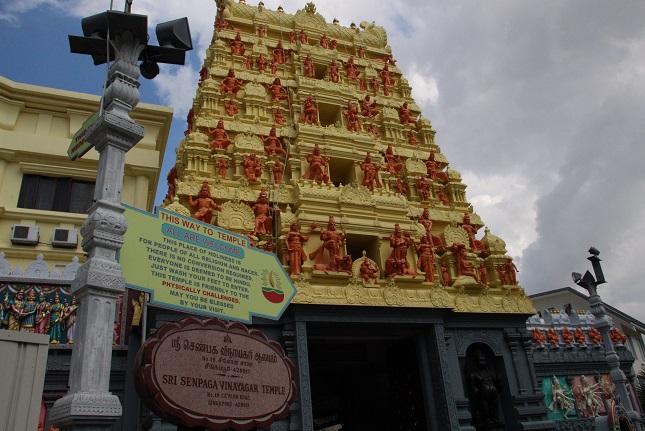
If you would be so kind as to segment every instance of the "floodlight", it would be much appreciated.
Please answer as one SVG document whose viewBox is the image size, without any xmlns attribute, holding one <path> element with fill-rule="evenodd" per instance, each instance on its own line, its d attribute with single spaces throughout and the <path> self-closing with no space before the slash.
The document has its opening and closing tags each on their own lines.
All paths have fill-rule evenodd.
<svg viewBox="0 0 645 431">
<path fill-rule="evenodd" d="M 156 27 L 156 34 L 159 45 L 163 47 L 172 47 L 188 51 L 193 49 L 190 30 L 187 18 L 186 17 L 158 24 Z"/>
</svg>

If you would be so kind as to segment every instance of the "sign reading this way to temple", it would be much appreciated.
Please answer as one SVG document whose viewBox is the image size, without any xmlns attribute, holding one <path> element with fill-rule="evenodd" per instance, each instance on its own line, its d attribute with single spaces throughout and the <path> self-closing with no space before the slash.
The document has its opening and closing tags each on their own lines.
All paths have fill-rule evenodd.
<svg viewBox="0 0 645 431">
<path fill-rule="evenodd" d="M 155 215 L 127 206 L 125 212 L 128 226 L 119 260 L 128 287 L 150 292 L 152 304 L 187 312 L 249 322 L 253 314 L 276 320 L 280 317 L 295 294 L 295 288 L 275 255 L 250 246 L 247 238 L 202 222 L 159 208 Z"/>
<path fill-rule="evenodd" d="M 277 341 L 269 341 L 261 331 L 250 329 L 238 322 L 227 324 L 216 318 L 201 320 L 189 317 L 179 322 L 166 323 L 139 350 L 135 364 L 135 384 L 140 397 L 149 408 L 163 419 L 192 428 L 248 430 L 255 428 L 266 428 L 273 422 L 287 416 L 290 404 L 295 400 L 296 388 L 293 379 L 294 367 Z"/>
</svg>

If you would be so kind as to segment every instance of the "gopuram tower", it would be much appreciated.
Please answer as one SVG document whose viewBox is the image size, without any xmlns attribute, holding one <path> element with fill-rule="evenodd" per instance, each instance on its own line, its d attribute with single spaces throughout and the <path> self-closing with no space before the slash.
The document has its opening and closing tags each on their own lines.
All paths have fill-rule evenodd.
<svg viewBox="0 0 645 431">
<path fill-rule="evenodd" d="M 265 9 L 263 4 L 218 0 L 214 34 L 202 68 L 185 135 L 178 147 L 176 165 L 168 175 L 169 189 L 164 208 L 249 237 L 253 245 L 276 254 L 297 288 L 296 296 L 279 323 L 255 319 L 253 324 L 281 342 L 296 366 L 298 398 L 283 429 L 312 430 L 342 422 L 350 429 L 431 429 L 442 430 L 509 429 L 551 429 L 534 373 L 525 321 L 535 311 L 517 280 L 515 267 L 503 240 L 489 232 L 466 198 L 466 187 L 435 141 L 435 131 L 411 96 L 411 87 L 396 64 L 384 28 L 368 23 L 346 27 L 325 21 L 311 2 L 293 15 Z"/>
</svg>

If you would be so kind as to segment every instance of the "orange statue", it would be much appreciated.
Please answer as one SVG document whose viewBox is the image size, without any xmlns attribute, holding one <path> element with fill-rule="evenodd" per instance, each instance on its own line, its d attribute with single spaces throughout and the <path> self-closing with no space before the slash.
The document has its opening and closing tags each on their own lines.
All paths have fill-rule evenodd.
<svg viewBox="0 0 645 431">
<path fill-rule="evenodd" d="M 208 133 L 213 136 L 213 139 L 209 145 L 209 150 L 214 148 L 219 149 L 226 149 L 230 143 L 230 140 L 228 135 L 224 128 L 224 123 L 223 119 L 220 119 L 215 129 L 211 129 L 210 127 L 207 127 Z"/>
<path fill-rule="evenodd" d="M 372 77 L 370 80 L 370 86 L 372 90 L 374 93 L 378 93 L 379 91 L 379 85 L 378 81 L 376 77 Z"/>
<path fill-rule="evenodd" d="M 343 246 L 347 233 L 344 231 L 341 233 L 337 231 L 335 221 L 333 215 L 330 215 L 328 220 L 327 229 L 322 229 L 320 233 L 320 239 L 322 243 L 316 250 L 309 255 L 310 260 L 317 259 L 313 269 L 324 271 L 343 272 L 351 273 L 351 264 L 347 267 L 347 256 L 343 252 Z M 324 253 L 325 249 L 328 253 L 329 257 L 329 264 L 323 264 Z M 351 256 L 349 256 L 350 261 L 351 263 Z"/>
<path fill-rule="evenodd" d="M 288 33 L 289 39 L 289 43 L 292 44 L 295 42 L 296 34 L 296 33 L 292 31 Z"/>
<path fill-rule="evenodd" d="M 309 165 L 303 176 L 304 179 L 308 179 L 313 173 L 313 181 L 319 184 L 323 182 L 328 185 L 329 180 L 328 167 L 329 157 L 322 156 L 318 145 L 316 142 L 312 154 L 306 155 L 306 159 Z"/>
<path fill-rule="evenodd" d="M 400 195 L 407 195 L 408 191 L 400 176 L 397 176 L 396 179 L 396 189 Z"/>
<path fill-rule="evenodd" d="M 588 332 L 589 338 L 593 344 L 601 344 L 602 342 L 602 337 L 600 333 L 593 327 L 591 327 Z"/>
<path fill-rule="evenodd" d="M 366 90 L 366 84 L 364 79 L 362 78 L 357 78 L 357 81 L 356 79 L 360 91 L 363 92 Z"/>
<path fill-rule="evenodd" d="M 347 111 L 342 111 L 342 114 L 346 117 L 348 122 L 347 125 L 347 130 L 351 132 L 359 132 L 362 130 L 358 115 L 358 111 L 357 107 L 353 105 L 350 99 L 347 105 Z"/>
<path fill-rule="evenodd" d="M 204 181 L 202 186 L 198 194 L 198 196 L 194 201 L 191 195 L 188 196 L 190 206 L 197 209 L 193 215 L 194 219 L 210 224 L 213 216 L 213 210 L 221 211 L 221 206 L 216 203 L 211 197 L 210 188 L 207 181 Z"/>
<path fill-rule="evenodd" d="M 221 93 L 226 94 L 231 94 L 236 95 L 240 89 L 243 83 L 243 80 L 235 78 L 235 74 L 234 69 L 230 68 L 227 76 L 222 81 L 220 85 L 220 89 Z"/>
<path fill-rule="evenodd" d="M 247 55 L 245 61 L 245 67 L 247 70 L 251 70 L 252 68 L 253 63 L 253 59 L 252 55 Z"/>
<path fill-rule="evenodd" d="M 375 124 L 374 123 L 370 123 L 368 127 L 368 131 L 376 138 L 374 139 L 378 139 L 380 138 L 380 134 Z"/>
<path fill-rule="evenodd" d="M 558 335 L 553 328 L 549 328 L 547 332 L 547 337 L 550 344 L 551 344 L 555 347 L 559 346 L 560 341 Z"/>
<path fill-rule="evenodd" d="M 280 108 L 281 107 L 277 107 L 274 114 L 274 119 L 275 123 L 282 125 L 286 123 L 287 119 L 286 118 L 283 114 Z"/>
<path fill-rule="evenodd" d="M 408 144 L 414 146 L 418 146 L 419 142 L 415 136 L 411 128 L 408 133 Z"/>
<path fill-rule="evenodd" d="M 308 240 L 311 233 L 317 226 L 316 222 L 312 222 L 309 230 L 306 235 L 302 235 L 299 231 L 297 222 L 293 222 L 290 227 L 290 231 L 286 234 L 285 241 L 287 250 L 286 253 L 286 260 L 289 262 L 291 275 L 299 275 L 302 271 L 302 264 L 307 260 L 307 256 L 303 249 L 302 244 Z"/>
<path fill-rule="evenodd" d="M 302 113 L 300 117 L 300 121 L 306 124 L 310 124 L 318 125 L 318 110 L 317 105 L 314 101 L 313 97 L 310 93 L 305 99 Z"/>
<path fill-rule="evenodd" d="M 287 154 L 283 147 L 281 138 L 278 138 L 276 134 L 276 128 L 274 124 L 270 130 L 269 136 L 265 136 L 259 135 L 260 139 L 263 141 L 265 150 L 269 156 L 275 156 L 278 154 L 282 154 L 287 158 Z"/>
<path fill-rule="evenodd" d="M 457 276 L 468 276 L 475 277 L 474 266 L 468 260 L 468 255 L 465 248 L 465 245 L 456 243 L 454 243 L 450 248 L 453 253 L 457 258 Z"/>
<path fill-rule="evenodd" d="M 233 116 L 237 114 L 239 112 L 239 108 L 237 104 L 235 103 L 233 99 L 229 99 L 229 100 L 225 105 L 225 110 L 229 116 Z"/>
<path fill-rule="evenodd" d="M 389 55 L 383 58 L 382 59 L 382 60 L 386 65 L 389 64 L 396 66 L 396 61 L 390 53 Z"/>
<path fill-rule="evenodd" d="M 223 157 L 220 157 L 217 163 L 217 168 L 219 177 L 222 179 L 226 179 L 226 176 L 227 170 L 230 166 L 230 164 L 229 160 Z"/>
<path fill-rule="evenodd" d="M 389 70 L 386 62 L 383 69 L 380 73 L 382 80 L 384 95 L 388 96 L 389 94 L 389 87 L 394 85 L 393 76 L 392 78 L 392 74 Z"/>
<path fill-rule="evenodd" d="M 409 247 L 414 245 L 409 233 L 410 232 L 403 232 L 398 223 L 394 226 L 394 233 L 390 235 L 390 247 L 392 248 L 392 252 L 385 262 L 385 273 L 387 277 L 392 277 L 396 275 L 409 275 L 416 276 L 416 272 L 411 268 L 407 258 L 407 254 Z"/>
<path fill-rule="evenodd" d="M 417 119 L 413 119 L 412 115 L 413 115 L 412 111 L 408 108 L 408 102 L 405 102 L 400 106 L 399 111 L 399 117 L 402 124 L 410 124 L 415 126 L 417 125 L 416 120 Z"/>
<path fill-rule="evenodd" d="M 245 45 L 242 41 L 241 36 L 239 30 L 234 40 L 229 40 L 230 45 L 231 49 L 231 54 L 234 55 L 243 56 L 245 52 Z"/>
<path fill-rule="evenodd" d="M 375 187 L 380 189 L 382 186 L 378 177 L 378 172 L 382 166 L 372 163 L 370 152 L 367 152 L 366 156 L 364 160 L 358 162 L 361 169 L 364 173 L 364 177 L 362 183 L 362 185 L 373 191 Z"/>
<path fill-rule="evenodd" d="M 427 175 L 432 179 L 437 179 L 445 183 L 449 182 L 449 178 L 446 172 L 441 171 L 443 165 L 435 160 L 434 151 L 431 151 L 428 158 L 425 163 L 427 170 Z"/>
<path fill-rule="evenodd" d="M 509 284 L 507 278 L 506 269 L 505 265 L 496 265 L 495 268 L 498 273 L 500 280 L 501 284 L 503 285 L 507 285 Z"/>
<path fill-rule="evenodd" d="M 446 195 L 445 194 L 444 189 L 443 187 L 439 187 L 437 194 L 437 195 L 442 204 L 449 207 L 450 203 Z"/>
<path fill-rule="evenodd" d="M 209 74 L 208 68 L 205 65 L 200 71 L 199 73 L 200 77 L 198 85 L 201 86 L 203 82 L 204 81 L 208 78 Z"/>
<path fill-rule="evenodd" d="M 343 65 L 346 70 L 346 74 L 349 79 L 356 79 L 360 74 L 360 72 L 357 66 L 355 65 L 353 56 L 351 56 L 346 63 L 341 61 Z"/>
<path fill-rule="evenodd" d="M 260 38 L 264 38 L 266 35 L 266 28 L 262 25 L 261 24 L 258 28 L 258 37 Z"/>
<path fill-rule="evenodd" d="M 425 272 L 425 281 L 434 283 L 435 280 L 434 275 L 434 253 L 431 241 L 427 236 L 422 236 L 418 245 L 416 245 L 416 250 L 418 254 L 417 268 Z"/>
<path fill-rule="evenodd" d="M 610 337 L 612 342 L 624 344 L 627 340 L 627 336 L 620 332 L 617 327 L 613 327 L 610 332 Z"/>
<path fill-rule="evenodd" d="M 323 34 L 320 40 L 320 44 L 322 48 L 328 49 L 329 47 L 329 41 L 326 35 L 327 34 Z"/>
<path fill-rule="evenodd" d="M 281 163 L 279 158 L 276 158 L 272 167 L 272 171 L 274 180 L 274 184 L 281 184 L 283 175 L 284 165 Z"/>
<path fill-rule="evenodd" d="M 339 69 L 334 60 L 332 60 L 328 68 L 329 78 L 330 81 L 334 83 L 338 83 L 339 81 Z"/>
<path fill-rule="evenodd" d="M 416 181 L 416 188 L 420 198 L 423 201 L 428 201 L 430 196 L 430 190 L 427 181 L 423 175 L 421 175 Z"/>
<path fill-rule="evenodd" d="M 516 285 L 518 284 L 517 280 L 516 273 L 519 272 L 513 262 L 512 258 L 507 258 L 507 260 L 505 264 L 506 268 L 507 277 L 510 285 Z"/>
<path fill-rule="evenodd" d="M 484 262 L 480 262 L 479 269 L 479 282 L 484 285 L 488 285 L 487 274 L 487 270 L 484 264 Z"/>
<path fill-rule="evenodd" d="M 533 334 L 533 341 L 540 346 L 544 344 L 544 343 L 547 339 L 540 329 L 536 327 L 531 330 Z"/>
<path fill-rule="evenodd" d="M 272 213 L 279 212 L 279 208 L 272 208 L 269 204 L 268 195 L 266 189 L 262 188 L 259 196 L 256 202 L 253 206 L 252 209 L 255 215 L 255 222 L 254 235 L 266 235 L 271 233 L 271 230 L 273 218 Z"/>
<path fill-rule="evenodd" d="M 268 62 L 264 56 L 264 54 L 260 54 L 256 59 L 255 62 L 256 66 L 260 72 L 262 72 L 267 69 Z"/>
<path fill-rule="evenodd" d="M 176 167 L 173 166 L 170 170 L 167 176 L 168 191 L 164 199 L 166 201 L 172 201 L 175 195 L 176 191 L 176 180 L 178 176 L 177 172 Z"/>
<path fill-rule="evenodd" d="M 426 234 L 432 241 L 433 247 L 438 250 L 438 254 L 442 254 L 445 250 L 444 247 L 443 242 L 440 236 L 432 234 L 431 230 L 433 223 L 429 215 L 429 210 L 426 206 L 423 211 L 421 215 L 417 219 L 418 223 L 424 226 Z"/>
<path fill-rule="evenodd" d="M 365 258 L 361 264 L 359 270 L 361 278 L 365 281 L 365 284 L 377 284 L 377 278 L 378 268 L 374 265 L 370 259 Z"/>
<path fill-rule="evenodd" d="M 276 62 L 274 60 L 272 63 L 271 61 L 270 67 L 271 73 L 275 75 L 277 72 L 278 67 Z"/>
<path fill-rule="evenodd" d="M 581 345 L 585 345 L 586 343 L 586 338 L 584 333 L 579 327 L 575 329 L 574 335 L 575 341 Z"/>
<path fill-rule="evenodd" d="M 271 93 L 271 100 L 278 102 L 282 100 L 288 100 L 288 92 L 281 84 L 280 78 L 276 77 L 272 84 L 264 84 Z"/>
<path fill-rule="evenodd" d="M 188 113 L 187 116 L 187 129 L 184 133 L 185 136 L 188 136 L 192 129 L 194 117 L 194 112 L 193 108 L 191 108 Z"/>
<path fill-rule="evenodd" d="M 310 78 L 315 78 L 316 74 L 316 70 L 311 59 L 309 54 L 308 53 L 303 63 L 304 69 L 305 77 Z"/>
<path fill-rule="evenodd" d="M 379 111 L 375 109 L 376 105 L 376 101 L 374 100 L 370 100 L 370 96 L 366 95 L 364 99 L 361 103 L 362 107 L 361 115 L 362 115 L 369 118 L 373 118 L 379 114 Z"/>
<path fill-rule="evenodd" d="M 445 262 L 441 262 L 441 270 L 442 280 L 443 286 L 449 286 L 450 282 L 450 276 L 449 271 Z"/>
<path fill-rule="evenodd" d="M 568 327 L 564 327 L 561 332 L 564 343 L 568 345 L 572 345 L 574 342 L 574 338 L 572 333 Z"/>
<path fill-rule="evenodd" d="M 289 50 L 284 49 L 281 41 L 278 41 L 276 48 L 272 50 L 274 62 L 277 64 L 285 64 L 286 56 L 288 54 Z"/>
<path fill-rule="evenodd" d="M 299 40 L 301 44 L 307 44 L 308 42 L 307 35 L 303 28 L 301 29 L 299 33 Z"/>
<path fill-rule="evenodd" d="M 363 58 L 365 58 L 365 50 L 363 46 L 359 46 L 357 49 L 357 56 L 362 59 Z"/>
<path fill-rule="evenodd" d="M 483 242 L 475 238 L 478 228 L 471 224 L 471 220 L 469 214 L 465 212 L 463 219 L 462 227 L 466 232 L 468 234 L 471 251 L 475 252 L 477 254 L 487 253 Z M 506 272 L 508 273 L 508 268 L 506 268 Z M 513 284 L 512 282 L 508 284 Z"/>
<path fill-rule="evenodd" d="M 255 152 L 254 152 L 249 155 L 244 155 L 242 163 L 244 171 L 246 178 L 250 181 L 257 181 L 261 177 L 263 168 L 262 163 L 262 159 L 258 158 Z"/>
<path fill-rule="evenodd" d="M 333 39 L 332 39 L 330 43 L 330 49 L 335 50 L 337 49 L 337 44 L 338 44 L 337 40 Z"/>
</svg>

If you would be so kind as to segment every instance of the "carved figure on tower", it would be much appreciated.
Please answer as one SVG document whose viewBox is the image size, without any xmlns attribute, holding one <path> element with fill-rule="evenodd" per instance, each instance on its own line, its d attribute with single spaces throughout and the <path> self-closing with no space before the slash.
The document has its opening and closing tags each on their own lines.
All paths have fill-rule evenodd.
<svg viewBox="0 0 645 431">
<path fill-rule="evenodd" d="M 370 123 L 368 127 L 368 131 L 378 140 L 380 138 L 380 134 L 375 124 L 374 123 Z"/>
<path fill-rule="evenodd" d="M 322 48 L 327 49 L 329 48 L 329 41 L 325 33 L 324 33 L 321 38 L 320 40 L 320 44 Z"/>
<path fill-rule="evenodd" d="M 224 127 L 224 121 L 220 118 L 217 125 L 215 129 L 211 129 L 210 127 L 207 127 L 208 132 L 213 138 L 208 148 L 211 149 L 226 149 L 230 143 L 229 137 Z"/>
<path fill-rule="evenodd" d="M 555 347 L 559 346 L 560 340 L 558 335 L 554 329 L 550 327 L 547 331 L 547 337 L 549 341 L 550 344 Z"/>
<path fill-rule="evenodd" d="M 386 276 L 391 277 L 398 275 L 408 275 L 417 276 L 416 272 L 411 268 L 407 257 L 407 253 L 410 246 L 414 246 L 413 242 L 408 231 L 403 232 L 398 223 L 394 226 L 394 232 L 390 236 L 390 246 L 392 250 L 390 255 L 385 262 L 385 272 Z"/>
<path fill-rule="evenodd" d="M 372 163 L 370 152 L 367 152 L 366 156 L 364 160 L 358 162 L 361 169 L 364 173 L 364 177 L 362 183 L 362 185 L 373 191 L 375 187 L 380 189 L 382 186 L 378 177 L 378 172 L 382 165 Z"/>
<path fill-rule="evenodd" d="M 252 182 L 256 181 L 261 177 L 263 168 L 262 161 L 260 158 L 259 159 L 254 151 L 249 155 L 244 155 L 242 163 L 244 169 L 244 173 L 247 179 Z"/>
<path fill-rule="evenodd" d="M 203 82 L 204 81 L 208 78 L 209 74 L 208 68 L 205 65 L 200 71 L 199 73 L 200 77 L 198 85 L 201 86 Z"/>
<path fill-rule="evenodd" d="M 581 345 L 585 345 L 586 343 L 586 338 L 584 333 L 579 327 L 575 329 L 574 335 L 575 341 Z"/>
<path fill-rule="evenodd" d="M 278 41 L 277 47 L 272 50 L 274 62 L 277 64 L 285 64 L 287 54 L 288 54 L 289 50 L 285 50 L 283 47 L 282 41 Z"/>
<path fill-rule="evenodd" d="M 411 128 L 408 132 L 408 144 L 414 146 L 418 146 L 419 142 L 415 136 L 414 137 L 414 133 L 412 129 Z"/>
<path fill-rule="evenodd" d="M 506 267 L 505 265 L 496 265 L 495 268 L 498 274 L 500 281 L 501 285 L 507 285 L 509 284 L 507 276 Z"/>
<path fill-rule="evenodd" d="M 617 327 L 614 326 L 611 330 L 610 333 L 611 342 L 624 344 L 627 340 L 627 336 L 623 334 L 619 331 Z"/>
<path fill-rule="evenodd" d="M 273 165 L 271 169 L 273 174 L 274 184 L 281 184 L 283 175 L 284 165 L 281 163 L 279 158 L 276 158 Z"/>
<path fill-rule="evenodd" d="M 591 327 L 588 332 L 589 338 L 592 343 L 597 344 L 601 344 L 602 342 L 602 336 L 598 330 L 593 327 Z"/>
<path fill-rule="evenodd" d="M 362 109 L 361 114 L 366 117 L 373 118 L 379 114 L 379 111 L 375 109 L 376 105 L 376 100 L 370 99 L 370 95 L 366 95 L 361 103 Z"/>
<path fill-rule="evenodd" d="M 274 120 L 276 124 L 282 125 L 286 123 L 287 121 L 286 117 L 283 114 L 280 108 L 281 107 L 277 107 L 274 114 Z"/>
<path fill-rule="evenodd" d="M 175 195 L 176 191 L 176 181 L 178 174 L 176 169 L 177 168 L 173 166 L 170 170 L 167 176 L 167 180 L 168 190 L 164 200 L 168 201 L 172 201 Z"/>
<path fill-rule="evenodd" d="M 351 55 L 347 62 L 343 62 L 341 59 L 341 62 L 346 70 L 346 74 L 349 79 L 357 79 L 360 74 L 359 68 L 356 65 L 354 61 L 354 57 L 352 56 Z"/>
<path fill-rule="evenodd" d="M 471 224 L 470 214 L 465 213 L 463 219 L 462 227 L 466 232 L 468 234 L 470 247 L 471 251 L 477 254 L 487 254 L 487 252 L 484 244 L 481 240 L 477 240 L 475 236 L 477 232 L 478 228 Z"/>
<path fill-rule="evenodd" d="M 450 205 L 450 203 L 444 191 L 444 188 L 441 186 L 438 188 L 437 195 L 439 199 L 443 205 L 448 206 Z"/>
<path fill-rule="evenodd" d="M 302 44 L 307 44 L 308 42 L 307 35 L 303 28 L 301 29 L 299 33 L 299 42 Z"/>
<path fill-rule="evenodd" d="M 245 45 L 242 41 L 241 36 L 239 31 L 238 31 L 235 37 L 235 39 L 229 41 L 230 46 L 231 50 L 231 54 L 234 55 L 243 56 L 245 52 Z"/>
<path fill-rule="evenodd" d="M 408 190 L 403 182 L 403 181 L 400 176 L 397 176 L 396 179 L 396 186 L 395 186 L 398 193 L 402 195 L 407 195 L 408 191 Z"/>
<path fill-rule="evenodd" d="M 313 174 L 313 181 L 319 184 L 323 182 L 327 185 L 329 180 L 328 167 L 329 157 L 322 156 L 318 144 L 316 143 L 311 154 L 306 155 L 306 159 L 309 165 L 303 176 L 304 179 L 308 179 Z"/>
<path fill-rule="evenodd" d="M 423 211 L 421 215 L 417 219 L 418 223 L 422 225 L 424 228 L 427 236 L 431 239 L 433 247 L 437 250 L 438 254 L 443 254 L 445 251 L 443 242 L 440 236 L 432 234 L 431 230 L 433 225 L 432 221 L 429 214 L 429 210 L 426 206 Z"/>
<path fill-rule="evenodd" d="M 442 282 L 443 286 L 447 286 L 446 287 L 450 285 L 450 277 L 449 270 L 446 263 L 445 262 L 441 262 L 440 267 L 441 265 L 441 270 Z"/>
<path fill-rule="evenodd" d="M 362 59 L 365 58 L 365 50 L 363 46 L 359 46 L 357 49 L 357 56 Z"/>
<path fill-rule="evenodd" d="M 264 38 L 266 35 L 266 28 L 262 25 L 261 24 L 258 28 L 258 37 L 260 38 Z"/>
<path fill-rule="evenodd" d="M 445 183 L 449 182 L 449 179 L 447 173 L 440 170 L 443 166 L 441 163 L 436 161 L 434 151 L 431 151 L 428 158 L 425 163 L 427 170 L 427 175 L 432 179 L 436 179 Z"/>
<path fill-rule="evenodd" d="M 351 272 L 351 264 L 347 267 L 346 255 L 343 252 L 344 242 L 347 234 L 344 230 L 342 233 L 337 231 L 334 216 L 330 215 L 328 220 L 327 229 L 322 229 L 320 233 L 320 239 L 323 243 L 313 252 L 308 257 L 312 260 L 316 259 L 316 263 L 313 268 L 317 270 L 339 272 Z M 324 251 L 328 251 L 329 264 L 323 264 Z M 350 260 L 351 263 L 351 255 Z"/>
<path fill-rule="evenodd" d="M 305 77 L 310 78 L 315 78 L 316 74 L 316 70 L 314 65 L 309 54 L 308 53 L 303 63 L 304 69 Z"/>
<path fill-rule="evenodd" d="M 217 162 L 217 168 L 218 174 L 221 179 L 226 179 L 226 176 L 227 170 L 230 166 L 230 163 L 228 159 L 223 157 L 220 157 Z"/>
<path fill-rule="evenodd" d="M 565 419 L 568 419 L 568 414 L 574 410 L 574 401 L 572 397 L 568 396 L 564 388 L 562 388 L 560 382 L 555 375 L 552 378 L 551 394 L 552 392 L 552 400 L 549 406 L 549 410 L 553 412 L 557 412 L 563 410 L 565 411 L 564 416 Z"/>
<path fill-rule="evenodd" d="M 568 327 L 564 327 L 561 332 L 564 343 L 568 345 L 572 345 L 574 341 L 574 338 L 572 333 Z"/>
<path fill-rule="evenodd" d="M 430 189 L 426 178 L 422 175 L 416 179 L 416 188 L 420 198 L 423 201 L 428 201 L 430 196 Z"/>
<path fill-rule="evenodd" d="M 271 93 L 271 100 L 278 102 L 282 100 L 287 100 L 289 96 L 287 91 L 281 84 L 280 78 L 276 77 L 272 84 L 264 84 Z"/>
<path fill-rule="evenodd" d="M 329 80 L 334 83 L 338 83 L 339 81 L 339 69 L 335 61 L 333 60 L 332 60 L 328 68 Z"/>
<path fill-rule="evenodd" d="M 450 249 L 457 258 L 457 276 L 466 276 L 475 277 L 474 268 L 473 264 L 468 261 L 468 255 L 464 244 L 453 243 Z"/>
<path fill-rule="evenodd" d="M 300 122 L 304 122 L 305 124 L 309 124 L 318 125 L 318 109 L 317 105 L 314 100 L 312 94 L 309 94 L 305 99 L 302 113 L 300 117 Z"/>
<path fill-rule="evenodd" d="M 233 116 L 237 114 L 239 112 L 239 108 L 237 104 L 235 103 L 233 99 L 229 99 L 229 100 L 225 105 L 225 110 L 229 116 Z"/>
<path fill-rule="evenodd" d="M 301 234 L 298 229 L 298 222 L 293 222 L 290 227 L 290 231 L 286 234 L 285 241 L 287 250 L 286 253 L 286 259 L 290 266 L 290 275 L 299 275 L 302 271 L 302 264 L 307 260 L 307 256 L 303 249 L 303 243 L 307 242 L 311 233 L 318 225 L 314 222 L 311 223 L 310 228 L 306 235 Z"/>
<path fill-rule="evenodd" d="M 518 283 L 516 273 L 519 272 L 517 268 L 513 262 L 512 258 L 507 258 L 505 265 L 506 269 L 507 278 L 509 282 L 509 284 L 513 285 L 517 285 Z"/>
<path fill-rule="evenodd" d="M 388 96 L 389 94 L 389 87 L 394 85 L 393 74 L 389 71 L 387 63 L 386 62 L 383 69 L 378 73 L 381 75 L 384 93 L 384 95 Z"/>
<path fill-rule="evenodd" d="M 488 285 L 487 274 L 487 270 L 484 264 L 484 262 L 480 262 L 479 269 L 479 282 L 484 285 Z"/>
<path fill-rule="evenodd" d="M 273 219 L 272 214 L 279 212 L 279 208 L 274 208 L 269 205 L 269 201 L 267 191 L 263 187 L 256 202 L 252 207 L 255 217 L 255 222 L 254 235 L 270 235 Z"/>
<path fill-rule="evenodd" d="M 287 154 L 283 147 L 281 138 L 278 138 L 276 134 L 276 128 L 274 124 L 270 130 L 269 136 L 265 136 L 259 135 L 260 139 L 263 141 L 265 150 L 269 156 L 276 156 L 277 154 L 281 154 L 287 157 Z"/>
<path fill-rule="evenodd" d="M 192 130 L 194 115 L 194 110 L 191 108 L 188 113 L 187 116 L 187 128 L 185 132 L 184 133 L 185 137 L 186 135 L 187 137 Z"/>
<path fill-rule="evenodd" d="M 198 194 L 198 196 L 194 201 L 191 195 L 188 196 L 189 200 L 189 205 L 194 208 L 197 208 L 193 216 L 194 219 L 210 224 L 213 217 L 213 210 L 221 211 L 221 206 L 216 203 L 211 197 L 210 188 L 208 182 L 204 181 Z"/>
<path fill-rule="evenodd" d="M 229 94 L 236 95 L 240 89 L 244 81 L 235 77 L 235 72 L 232 68 L 228 70 L 228 75 L 224 78 L 220 84 L 220 92 L 223 94 Z"/>
<path fill-rule="evenodd" d="M 35 332 L 39 334 L 46 334 L 50 326 L 50 305 L 46 298 L 44 291 L 41 289 L 40 293 L 36 307 L 35 324 Z"/>
<path fill-rule="evenodd" d="M 288 33 L 289 41 L 290 45 L 291 44 L 295 43 L 296 33 L 292 31 Z"/>
<path fill-rule="evenodd" d="M 366 84 L 364 78 L 357 78 L 356 80 L 360 91 L 363 92 L 366 90 Z"/>
<path fill-rule="evenodd" d="M 347 103 L 347 111 L 342 111 L 343 115 L 347 118 L 347 130 L 351 132 L 359 132 L 362 130 L 359 119 L 358 115 L 358 111 L 357 107 L 353 104 L 351 100 Z"/>
<path fill-rule="evenodd" d="M 248 55 L 245 59 L 245 67 L 247 70 L 251 70 L 253 65 L 253 57 L 252 55 Z"/>
<path fill-rule="evenodd" d="M 434 283 L 435 279 L 434 274 L 434 253 L 431 241 L 428 236 L 421 236 L 419 244 L 416 245 L 416 250 L 418 254 L 417 267 L 419 269 L 425 273 L 425 281 Z"/>
<path fill-rule="evenodd" d="M 370 87 L 372 91 L 376 94 L 378 94 L 380 85 L 376 77 L 373 76 L 370 80 Z"/>
<path fill-rule="evenodd" d="M 267 69 L 268 61 L 264 56 L 265 55 L 261 53 L 256 59 L 255 62 L 256 66 L 260 72 L 262 72 Z"/>
<path fill-rule="evenodd" d="M 405 125 L 410 124 L 416 126 L 417 124 L 412 112 L 408 107 L 408 102 L 404 102 L 399 108 L 399 116 L 401 123 Z"/>
<path fill-rule="evenodd" d="M 592 385 L 586 376 L 582 375 L 580 378 L 579 384 L 574 388 L 574 392 L 581 398 L 582 409 L 588 417 L 598 417 L 603 406 L 600 388 L 600 383 L 595 383 Z"/>
<path fill-rule="evenodd" d="M 539 328 L 535 327 L 536 328 L 533 328 L 531 332 L 533 333 L 533 341 L 540 346 L 542 346 L 546 340 L 547 339 L 546 337 Z"/>
</svg>

